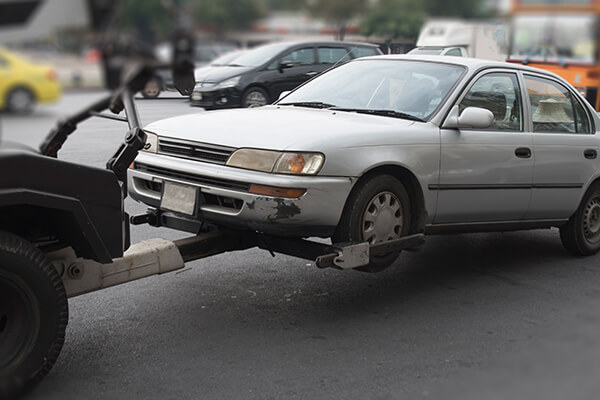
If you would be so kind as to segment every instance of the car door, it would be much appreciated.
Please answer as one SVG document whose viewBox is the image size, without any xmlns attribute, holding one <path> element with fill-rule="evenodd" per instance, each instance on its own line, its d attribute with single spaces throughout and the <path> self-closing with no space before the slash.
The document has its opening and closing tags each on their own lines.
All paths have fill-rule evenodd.
<svg viewBox="0 0 600 400">
<path fill-rule="evenodd" d="M 441 129 L 441 156 L 439 184 L 431 188 L 438 191 L 438 205 L 433 224 L 474 223 L 484 223 L 518 221 L 524 217 L 529 207 L 533 175 L 532 140 L 531 133 L 524 130 L 522 91 L 518 73 L 500 69 L 482 73 L 476 77 L 457 103 L 461 113 L 466 107 L 479 107 L 489 109 L 494 114 L 494 123 L 490 128 L 481 130 L 471 129 Z"/>
<path fill-rule="evenodd" d="M 526 219 L 567 219 L 577 207 L 585 186 L 590 180 L 598 168 L 598 141 L 589 112 L 577 96 L 558 80 L 543 76 L 531 74 L 524 74 L 524 79 L 529 107 L 530 130 L 532 131 L 534 160 L 535 160 L 532 198 L 531 206 Z"/>
<path fill-rule="evenodd" d="M 291 90 L 303 83 L 316 74 L 316 63 L 315 50 L 314 46 L 304 46 L 284 53 L 273 61 L 267 68 L 268 74 L 263 75 L 264 83 L 268 88 L 273 99 L 277 99 L 281 92 Z M 288 66 L 285 68 L 279 68 L 282 63 Z"/>
</svg>

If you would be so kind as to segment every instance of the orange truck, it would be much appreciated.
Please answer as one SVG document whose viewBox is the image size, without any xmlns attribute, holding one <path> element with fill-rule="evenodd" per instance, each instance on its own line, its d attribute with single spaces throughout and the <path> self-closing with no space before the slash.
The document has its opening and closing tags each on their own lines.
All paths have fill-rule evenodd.
<svg viewBox="0 0 600 400">
<path fill-rule="evenodd" d="M 600 27 L 600 0 L 513 0 L 512 9 L 511 37 L 507 62 L 520 63 L 554 72 L 568 81 L 580 91 L 596 109 L 600 111 L 600 64 L 598 47 Z"/>
</svg>

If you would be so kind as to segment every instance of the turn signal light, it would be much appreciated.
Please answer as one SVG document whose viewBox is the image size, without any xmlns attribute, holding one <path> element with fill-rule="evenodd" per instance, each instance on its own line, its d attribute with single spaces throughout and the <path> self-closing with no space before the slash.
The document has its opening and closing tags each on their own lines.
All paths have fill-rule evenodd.
<svg viewBox="0 0 600 400">
<path fill-rule="evenodd" d="M 297 198 L 301 197 L 306 191 L 306 189 L 284 188 L 275 187 L 259 185 L 252 184 L 250 187 L 249 192 L 253 194 L 269 196 L 274 197 Z"/>
</svg>

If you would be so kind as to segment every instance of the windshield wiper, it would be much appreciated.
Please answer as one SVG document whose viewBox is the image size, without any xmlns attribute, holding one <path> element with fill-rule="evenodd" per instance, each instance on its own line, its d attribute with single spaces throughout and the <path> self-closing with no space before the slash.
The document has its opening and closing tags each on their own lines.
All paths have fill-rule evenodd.
<svg viewBox="0 0 600 400">
<path fill-rule="evenodd" d="M 294 102 L 290 103 L 278 103 L 278 105 L 287 105 L 303 107 L 312 108 L 317 108 L 321 109 L 335 107 L 335 105 L 327 103 L 319 102 Z"/>
<path fill-rule="evenodd" d="M 333 111 L 354 112 L 364 114 L 383 116 L 405 119 L 421 122 L 426 122 L 425 120 L 410 114 L 405 113 L 393 110 L 383 109 L 371 109 L 349 108 L 334 107 L 330 109 Z"/>
</svg>

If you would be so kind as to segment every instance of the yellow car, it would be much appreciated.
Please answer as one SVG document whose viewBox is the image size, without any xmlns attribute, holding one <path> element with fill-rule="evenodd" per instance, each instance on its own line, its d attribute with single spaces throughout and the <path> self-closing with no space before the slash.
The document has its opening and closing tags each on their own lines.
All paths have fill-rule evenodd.
<svg viewBox="0 0 600 400">
<path fill-rule="evenodd" d="M 0 110 L 5 109 L 10 112 L 21 113 L 30 112 L 33 108 L 34 104 L 38 102 L 50 102 L 55 101 L 60 97 L 61 91 L 56 72 L 51 67 L 47 66 L 34 64 L 3 48 L 0 48 Z"/>
</svg>

